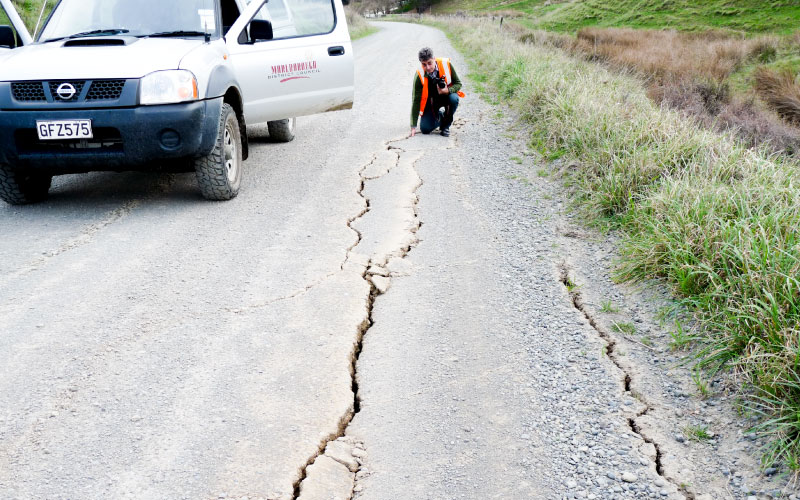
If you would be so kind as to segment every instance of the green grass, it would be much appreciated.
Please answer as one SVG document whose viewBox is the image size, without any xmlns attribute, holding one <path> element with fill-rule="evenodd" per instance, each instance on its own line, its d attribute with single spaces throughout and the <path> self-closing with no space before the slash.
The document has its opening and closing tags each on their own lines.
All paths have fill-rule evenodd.
<svg viewBox="0 0 800 500">
<path fill-rule="evenodd" d="M 520 43 L 509 30 L 500 30 L 494 21 L 451 21 L 437 24 L 449 33 L 457 48 L 470 59 L 473 71 L 488 75 L 487 88 L 494 88 L 499 99 L 514 108 L 529 130 L 531 147 L 543 154 L 564 156 L 565 164 L 575 164 L 562 174 L 575 202 L 576 209 L 595 225 L 618 230 L 623 241 L 623 259 L 617 277 L 631 281 L 658 279 L 671 287 L 698 327 L 689 335 L 677 322 L 672 344 L 678 348 L 693 344 L 700 363 L 695 381 L 701 394 L 709 389 L 703 377 L 733 366 L 744 380 L 743 394 L 764 423 L 757 429 L 773 444 L 767 460 L 782 460 L 789 465 L 800 463 L 800 335 L 800 175 L 798 161 L 742 146 L 731 136 L 710 131 L 650 101 L 639 79 L 569 55 L 553 48 Z M 622 323 L 614 328 L 628 334 L 632 326 Z"/>
<path fill-rule="evenodd" d="M 620 333 L 626 335 L 633 335 L 637 332 L 634 324 L 630 322 L 612 322 L 611 328 L 613 332 Z"/>
<path fill-rule="evenodd" d="M 683 327 L 681 321 L 677 320 L 675 322 L 675 330 L 670 333 L 671 338 L 670 347 L 673 350 L 685 349 L 694 344 L 697 339 L 698 338 L 686 332 Z"/>
<path fill-rule="evenodd" d="M 610 300 L 603 300 L 601 304 L 600 312 L 605 313 L 609 313 L 611 314 L 619 312 L 619 308 L 614 305 Z"/>
<path fill-rule="evenodd" d="M 711 28 L 741 31 L 751 33 L 767 33 L 787 34 L 797 30 L 800 17 L 800 4 L 783 0 L 706 0 L 702 1 L 690 0 L 584 0 L 569 2 L 553 3 L 542 0 L 524 0 L 508 3 L 491 0 L 444 0 L 434 5 L 434 12 L 452 13 L 458 11 L 489 13 L 511 13 L 521 16 L 518 21 L 530 27 L 555 31 L 574 32 L 585 26 L 648 28 L 671 28 L 694 31 Z"/>
<path fill-rule="evenodd" d="M 708 430 L 707 426 L 699 425 L 689 425 L 683 428 L 684 434 L 688 439 L 699 442 L 705 441 L 713 439 L 713 435 Z"/>
<path fill-rule="evenodd" d="M 711 395 L 711 392 L 708 383 L 704 377 L 703 372 L 698 365 L 693 371 L 692 375 L 692 379 L 696 386 L 698 391 L 702 398 L 705 398 Z"/>
<path fill-rule="evenodd" d="M 574 283 L 571 279 L 567 278 L 565 282 L 565 287 L 566 285 L 567 290 L 570 294 L 575 293 L 580 289 L 581 285 Z"/>
</svg>

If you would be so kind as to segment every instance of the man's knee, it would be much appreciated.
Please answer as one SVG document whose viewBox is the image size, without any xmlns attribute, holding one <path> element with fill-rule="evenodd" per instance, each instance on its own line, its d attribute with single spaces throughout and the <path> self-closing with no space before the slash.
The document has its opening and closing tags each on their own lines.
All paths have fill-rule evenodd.
<svg viewBox="0 0 800 500">
<path fill-rule="evenodd" d="M 453 93 L 449 94 L 449 105 L 452 107 L 457 107 L 459 103 L 459 97 L 457 93 Z"/>
<path fill-rule="evenodd" d="M 426 124 L 420 124 L 420 132 L 423 134 L 429 134 L 436 128 Z"/>
</svg>

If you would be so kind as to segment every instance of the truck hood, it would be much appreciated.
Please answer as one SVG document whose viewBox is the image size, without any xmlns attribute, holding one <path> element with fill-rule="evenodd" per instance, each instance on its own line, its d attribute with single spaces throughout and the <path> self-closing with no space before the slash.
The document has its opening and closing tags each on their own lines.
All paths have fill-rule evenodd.
<svg viewBox="0 0 800 500">
<path fill-rule="evenodd" d="M 204 40 L 164 38 L 105 37 L 91 40 L 123 40 L 127 45 L 73 46 L 64 46 L 65 41 L 34 44 L 7 51 L 0 51 L 0 81 L 42 80 L 57 79 L 118 79 L 139 78 L 154 71 L 169 69 L 178 69 L 181 61 L 186 54 L 203 44 Z"/>
</svg>

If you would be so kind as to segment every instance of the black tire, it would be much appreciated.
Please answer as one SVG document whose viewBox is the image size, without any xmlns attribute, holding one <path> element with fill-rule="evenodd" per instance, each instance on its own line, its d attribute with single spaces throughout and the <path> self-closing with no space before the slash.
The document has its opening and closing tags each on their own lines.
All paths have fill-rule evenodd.
<svg viewBox="0 0 800 500">
<path fill-rule="evenodd" d="M 241 182 L 242 170 L 242 143 L 239 125 L 235 112 L 229 104 L 224 103 L 221 110 L 218 136 L 213 150 L 206 156 L 195 160 L 194 164 L 196 176 L 199 188 L 204 198 L 211 200 L 229 200 L 237 196 Z"/>
<path fill-rule="evenodd" d="M 268 129 L 270 137 L 275 141 L 280 142 L 291 142 L 295 137 L 296 118 L 285 119 L 267 122 Z"/>
<path fill-rule="evenodd" d="M 9 204 L 16 205 L 35 203 L 46 200 L 53 176 L 37 173 L 32 173 L 22 169 L 17 170 L 8 165 L 0 164 L 0 197 Z"/>
</svg>

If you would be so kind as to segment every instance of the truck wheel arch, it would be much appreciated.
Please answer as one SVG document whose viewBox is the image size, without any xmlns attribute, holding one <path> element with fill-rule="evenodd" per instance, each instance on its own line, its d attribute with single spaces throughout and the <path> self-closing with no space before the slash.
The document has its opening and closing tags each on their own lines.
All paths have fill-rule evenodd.
<svg viewBox="0 0 800 500">
<path fill-rule="evenodd" d="M 249 150 L 246 126 L 244 116 L 243 105 L 243 101 L 240 89 L 238 87 L 234 72 L 230 66 L 220 65 L 214 68 L 209 78 L 206 96 L 211 97 L 223 96 L 223 102 L 229 104 L 234 110 L 237 117 L 242 138 L 242 150 L 243 160 L 248 158 Z"/>
<path fill-rule="evenodd" d="M 223 102 L 231 105 L 236 114 L 241 133 L 242 151 L 242 159 L 245 160 L 249 157 L 249 149 L 246 124 L 244 118 L 243 105 L 240 93 L 238 91 L 235 87 L 231 87 L 226 92 L 223 99 Z"/>
</svg>

